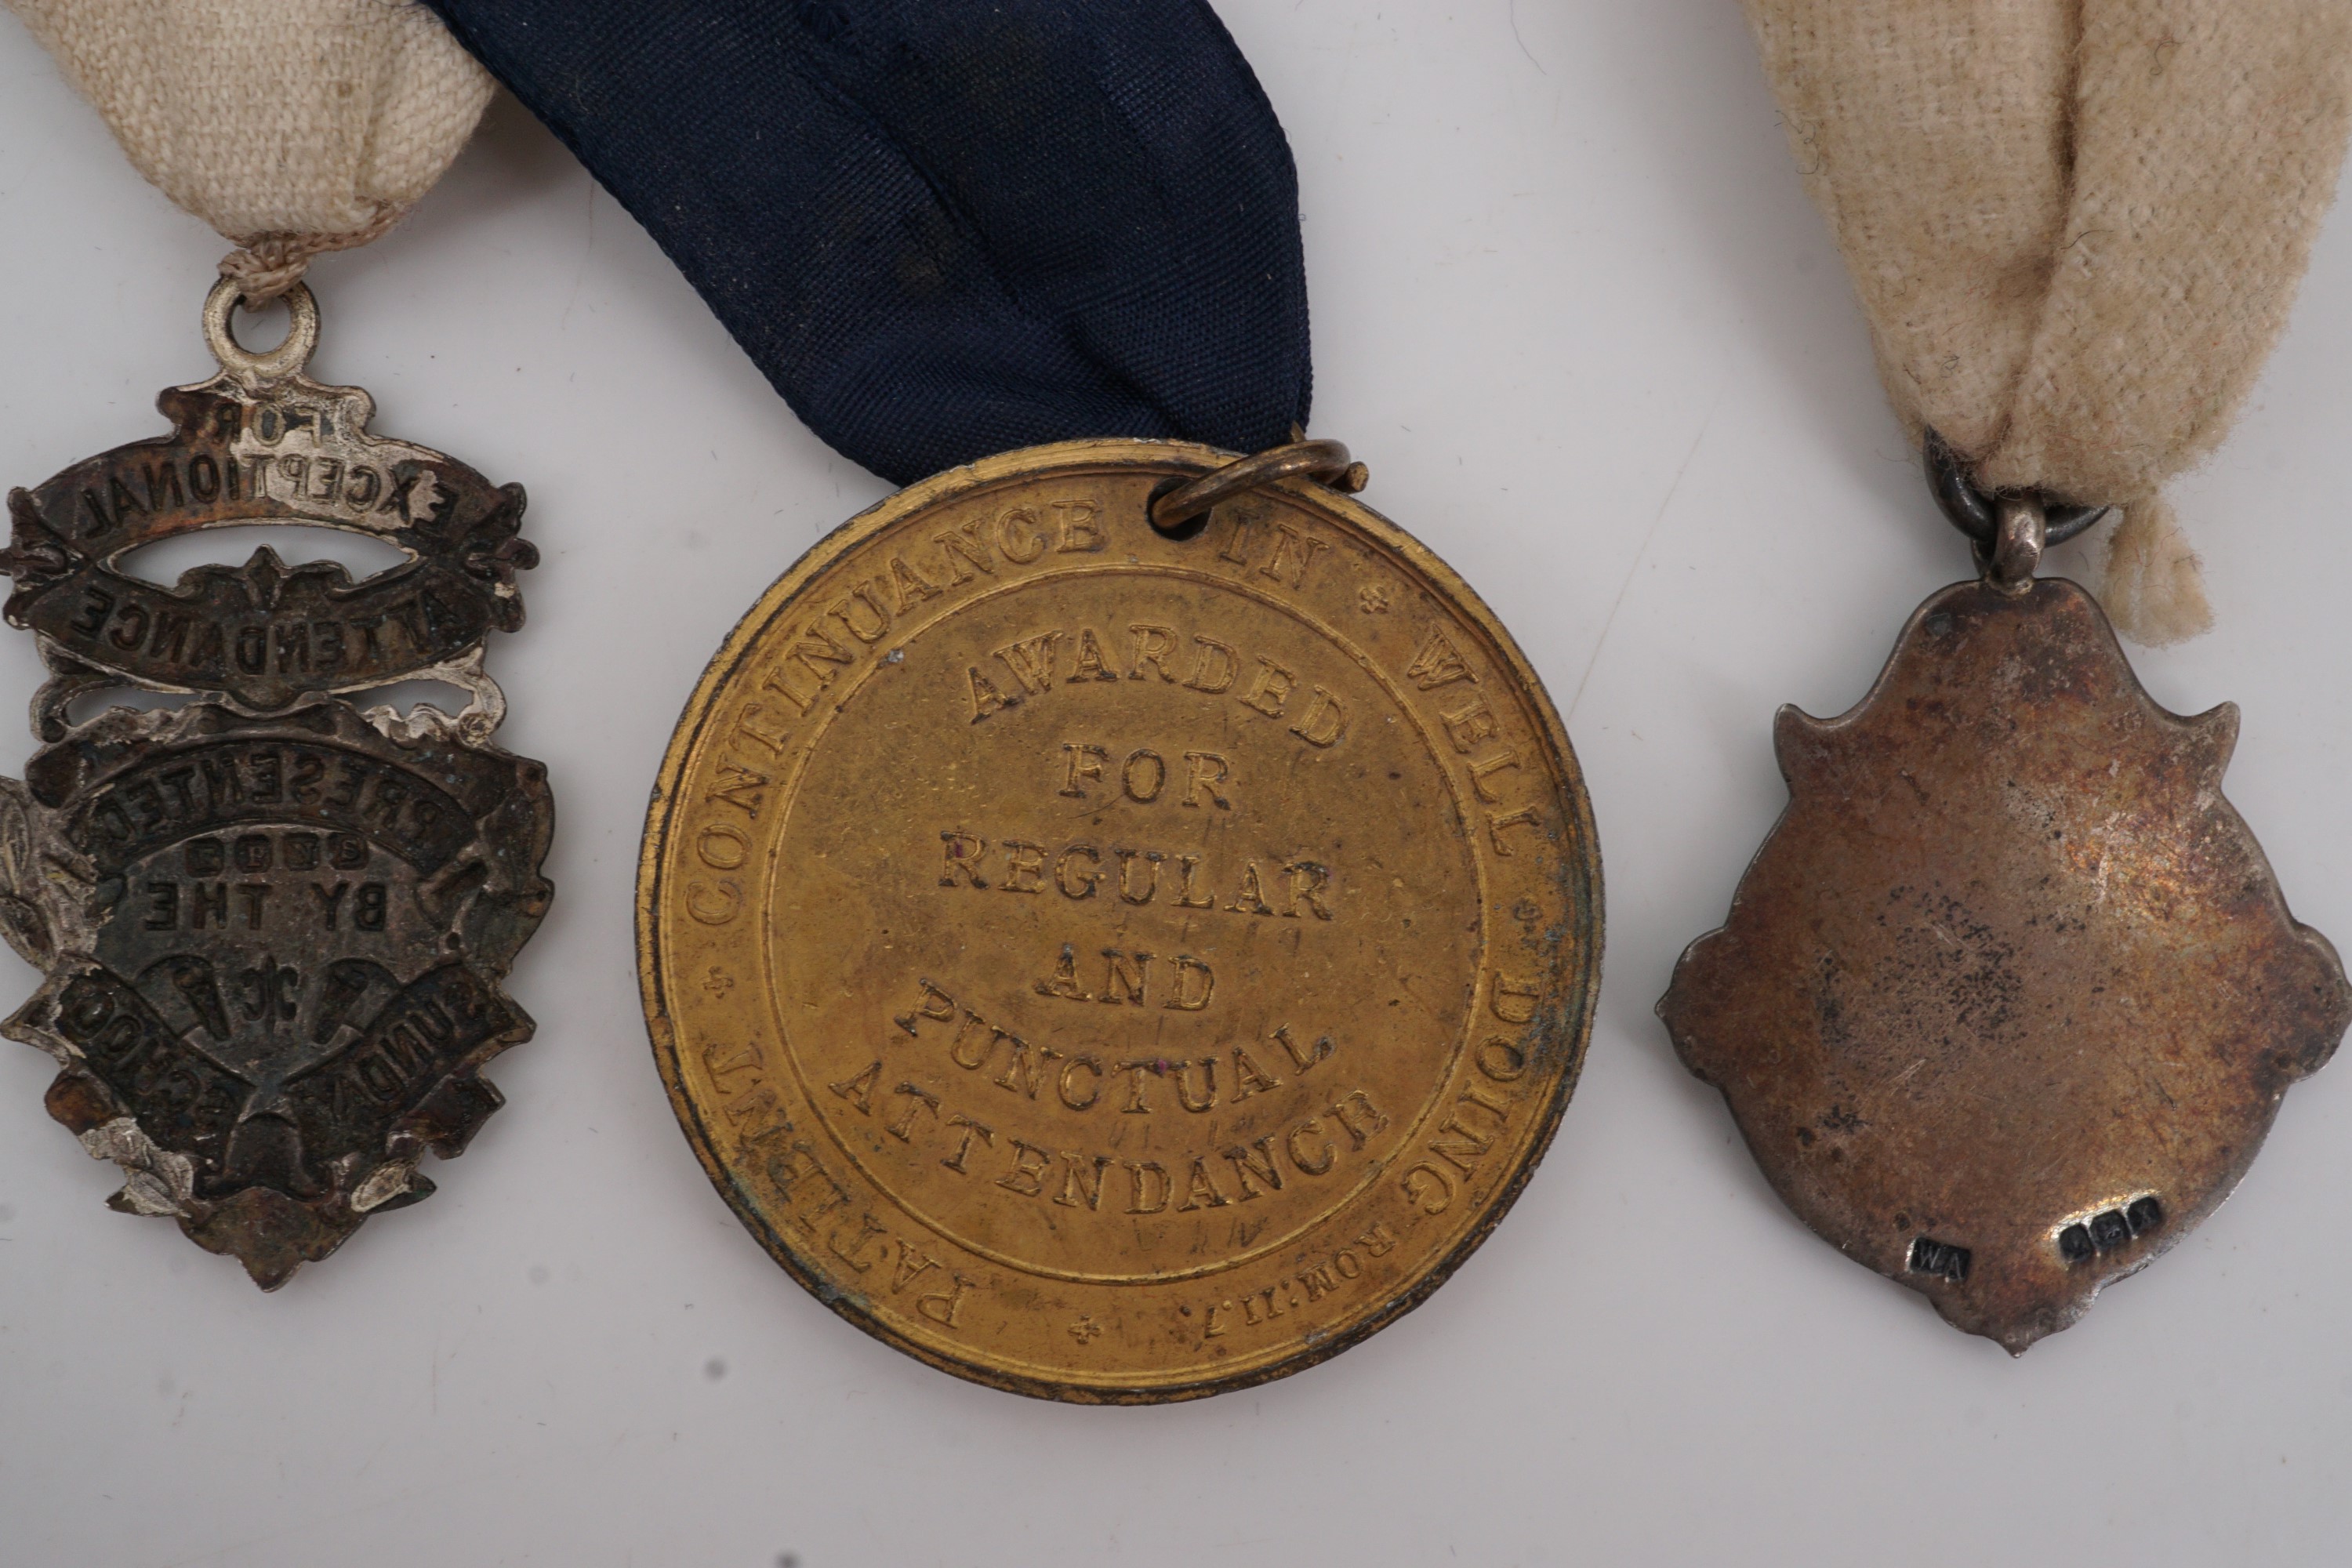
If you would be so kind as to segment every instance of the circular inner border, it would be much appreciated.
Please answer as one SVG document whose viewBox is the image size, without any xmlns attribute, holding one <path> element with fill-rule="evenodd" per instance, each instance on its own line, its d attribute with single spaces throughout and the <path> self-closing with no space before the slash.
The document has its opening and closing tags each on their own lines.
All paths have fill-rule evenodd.
<svg viewBox="0 0 2352 1568">
<path fill-rule="evenodd" d="M 1063 443 L 1002 454 L 908 488 L 835 530 L 783 574 L 736 626 L 704 673 L 673 737 L 651 805 L 637 879 L 640 979 L 656 1063 L 682 1126 L 716 1189 L 780 1266 L 836 1313 L 889 1345 L 958 1377 L 1031 1396 L 1088 1403 L 1152 1403 L 1193 1398 L 1265 1383 L 1328 1360 L 1418 1306 L 1453 1274 L 1508 1212 L 1549 1147 L 1579 1076 L 1589 1041 L 1599 978 L 1602 921 L 1601 869 L 1588 797 L 1566 733 L 1537 676 L 1513 640 L 1475 594 L 1432 552 L 1360 502 L 1300 479 L 1269 487 L 1312 518 L 1360 540 L 1410 582 L 1444 605 L 1449 628 L 1467 635 L 1503 681 L 1545 764 L 1549 798 L 1559 809 L 1568 955 L 1550 970 L 1555 986 L 1538 1016 L 1551 1043 L 1552 1065 L 1486 1198 L 1418 1250 L 1403 1284 L 1314 1332 L 1214 1363 L 1115 1373 L 1048 1363 L 940 1335 L 835 1283 L 795 1238 L 806 1227 L 767 1208 L 719 1153 L 719 1134 L 685 1081 L 668 989 L 665 866 L 680 784 L 706 739 L 715 711 L 779 619 L 798 606 L 808 588 L 845 556 L 914 515 L 1014 484 L 1093 475 L 1195 476 L 1228 461 L 1228 455 L 1192 444 L 1115 439 Z M 1351 646 L 1311 617 L 1301 619 L 1340 648 Z M 1483 898 L 1489 869 L 1475 850 Z"/>
<path fill-rule="evenodd" d="M 1205 1278 L 1243 1266 L 1298 1240 L 1337 1216 L 1385 1173 L 1385 1166 L 1368 1162 L 1358 1182 L 1298 1226 L 1226 1258 L 1192 1268 L 1152 1274 L 1089 1274 L 1024 1261 L 973 1242 L 916 1206 L 867 1167 L 836 1126 L 806 1075 L 778 1007 L 784 992 L 773 973 L 773 900 L 762 895 L 758 901 L 763 934 L 761 954 L 772 1018 L 785 1059 L 836 1150 L 886 1199 L 912 1220 L 973 1255 L 1034 1277 L 1099 1286 L 1152 1286 Z M 1150 569 L 1153 576 L 1188 578 L 1235 595 L 1296 621 L 1336 648 L 1376 683 L 1419 737 L 1459 819 L 1465 824 L 1475 819 L 1428 727 L 1388 675 L 1359 646 L 1311 615 L 1245 584 L 1191 567 L 1171 566 Z M 887 667 L 875 660 L 834 698 L 826 718 L 803 733 L 803 750 L 792 773 L 776 783 L 790 803 L 779 815 L 763 861 L 762 892 L 773 886 L 773 872 L 799 795 L 808 759 L 861 689 Z M 938 612 L 893 643 L 904 647 L 984 602 L 1041 585 L 1086 576 L 1135 576 L 1135 569 L 1089 563 L 1000 584 Z M 1430 1093 L 1394 1142 L 1410 1145 L 1452 1081 L 1478 1019 L 1475 1007 L 1468 1009 L 1451 1048 L 1432 1076 Z M 1486 907 L 1491 894 L 1489 870 L 1474 849 L 1465 854 L 1472 874 L 1478 931 L 1473 959 L 1474 970 L 1484 968 L 1492 943 Z"/>
</svg>

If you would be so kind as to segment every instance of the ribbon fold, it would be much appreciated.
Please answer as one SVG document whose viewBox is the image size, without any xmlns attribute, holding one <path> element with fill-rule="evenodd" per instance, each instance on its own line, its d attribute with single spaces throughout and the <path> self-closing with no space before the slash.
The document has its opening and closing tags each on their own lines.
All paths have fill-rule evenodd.
<svg viewBox="0 0 2352 1568">
<path fill-rule="evenodd" d="M 471 133 L 493 86 L 428 11 L 405 0 L 7 0 L 74 87 L 99 110 L 136 168 L 179 206 L 207 222 L 241 248 L 222 262 L 222 273 L 244 280 L 247 300 L 259 303 L 292 287 L 313 255 L 363 244 L 383 234 L 436 183 Z"/>
<path fill-rule="evenodd" d="M 2352 129 L 2352 4 L 2317 0 L 1744 0 L 1807 188 L 1828 219 L 1869 321 L 1884 385 L 1915 441 L 1930 426 L 1969 459 L 1986 489 L 2039 489 L 2071 500 L 2121 505 L 2101 595 L 2120 629 L 2142 643 L 2175 642 L 2210 625 L 2195 558 L 2159 494 L 2165 482 L 2210 454 L 2225 435 L 2285 322 Z"/>
</svg>

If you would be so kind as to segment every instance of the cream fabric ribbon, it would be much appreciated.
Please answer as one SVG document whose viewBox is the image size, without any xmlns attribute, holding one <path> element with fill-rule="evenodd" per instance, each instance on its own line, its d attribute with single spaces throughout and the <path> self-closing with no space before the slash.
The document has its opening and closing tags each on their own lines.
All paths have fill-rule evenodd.
<svg viewBox="0 0 2352 1568">
<path fill-rule="evenodd" d="M 1986 489 L 2038 488 L 2072 501 L 2120 504 L 2125 516 L 2112 536 L 2101 598 L 2126 635 L 2156 645 L 2196 635 L 2211 623 L 2196 561 L 2159 491 L 2168 479 L 2209 455 L 2224 436 L 2283 326 L 2336 179 L 2352 119 L 2352 0 L 1744 0 L 1806 185 L 1829 221 L 1869 321 L 1884 386 L 1915 440 L 1930 425 L 1967 458 Z"/>
<path fill-rule="evenodd" d="M 292 286 L 312 255 L 364 243 L 383 234 L 436 183 L 470 134 L 491 93 L 491 80 L 426 8 L 405 0 L 7 0 L 77 89 L 98 108 L 136 167 L 180 206 L 209 223 L 241 248 L 221 263 L 224 275 L 243 278 L 248 300 L 267 300 Z"/>
</svg>

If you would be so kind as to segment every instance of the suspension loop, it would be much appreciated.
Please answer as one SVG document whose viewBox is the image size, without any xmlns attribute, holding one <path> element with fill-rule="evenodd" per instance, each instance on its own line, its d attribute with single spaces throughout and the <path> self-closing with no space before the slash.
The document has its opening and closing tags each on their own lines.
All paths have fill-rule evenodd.
<svg viewBox="0 0 2352 1568">
<path fill-rule="evenodd" d="M 1998 550 L 2002 502 L 2011 499 L 2030 500 L 2044 521 L 2044 545 L 2057 545 L 2081 534 L 2099 521 L 2110 508 L 2104 505 L 2084 505 L 2061 501 L 2041 491 L 1990 494 L 1979 489 L 1969 473 L 1965 462 L 1932 427 L 1924 436 L 1924 462 L 1929 486 L 1945 517 L 1985 555 Z"/>
<path fill-rule="evenodd" d="M 225 369 L 260 382 L 281 380 L 301 374 L 318 342 L 320 323 L 316 300 L 307 285 L 297 282 L 281 295 L 289 313 L 287 335 L 276 348 L 260 353 L 247 349 L 236 340 L 231 319 L 242 300 L 243 284 L 236 278 L 223 277 L 210 289 L 203 310 L 203 331 L 208 347 Z"/>
<path fill-rule="evenodd" d="M 1974 546 L 1986 585 L 2012 598 L 2030 592 L 2046 542 L 2046 522 L 2042 506 L 2032 497 L 2005 497 L 1996 504 L 1996 534 L 1991 547 Z"/>
<path fill-rule="evenodd" d="M 1348 494 L 1361 490 L 1370 479 L 1365 465 L 1351 460 L 1348 447 L 1336 440 L 1300 440 L 1236 459 L 1155 496 L 1149 508 L 1150 523 L 1163 534 L 1182 535 L 1191 523 L 1230 497 L 1297 475 L 1313 478 Z"/>
</svg>

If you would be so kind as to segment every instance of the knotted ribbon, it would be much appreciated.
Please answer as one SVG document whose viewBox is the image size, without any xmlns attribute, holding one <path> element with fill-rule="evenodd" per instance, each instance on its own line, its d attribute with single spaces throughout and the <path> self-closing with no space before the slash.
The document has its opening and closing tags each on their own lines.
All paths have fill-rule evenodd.
<svg viewBox="0 0 2352 1568">
<path fill-rule="evenodd" d="M 221 263 L 222 275 L 240 279 L 248 303 L 261 303 L 294 286 L 312 256 L 366 243 L 386 232 L 436 182 L 471 132 L 493 89 L 488 75 L 460 49 L 429 11 L 403 0 L 7 0 L 76 87 L 100 110 L 135 166 L 180 206 L 210 224 L 239 247 Z"/>
<path fill-rule="evenodd" d="M 2352 117 L 2352 5 L 2343 0 L 1744 0 L 1808 191 L 1827 216 L 1869 321 L 1883 384 L 1915 440 L 1932 426 L 1968 459 L 1986 489 L 2038 489 L 2064 500 L 2120 505 L 2101 595 L 2118 627 L 2143 643 L 2175 642 L 2210 625 L 2198 564 L 2160 491 L 2168 479 L 2208 456 L 2225 435 L 2284 325 L 2337 176 Z"/>
</svg>

